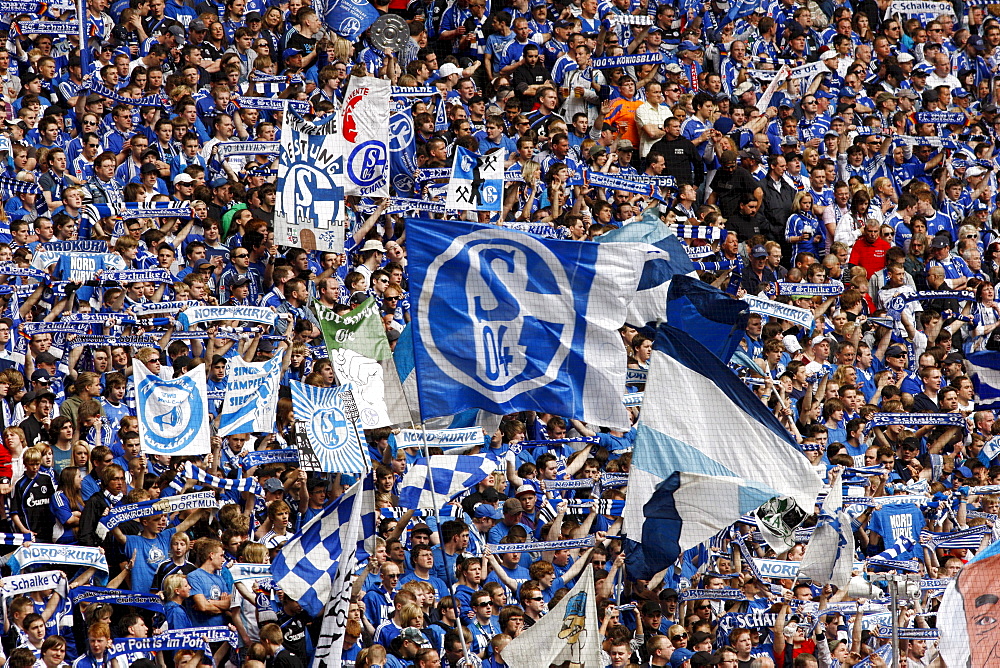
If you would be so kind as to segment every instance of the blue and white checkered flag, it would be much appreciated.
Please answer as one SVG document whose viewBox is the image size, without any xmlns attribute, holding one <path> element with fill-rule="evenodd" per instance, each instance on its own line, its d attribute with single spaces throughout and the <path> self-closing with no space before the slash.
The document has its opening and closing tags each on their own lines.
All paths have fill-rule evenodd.
<svg viewBox="0 0 1000 668">
<path fill-rule="evenodd" d="M 367 475 L 363 480 L 358 482 L 300 529 L 282 548 L 272 565 L 272 572 L 276 583 L 289 598 L 297 601 L 311 615 L 319 617 L 326 602 L 340 593 L 338 586 L 344 581 L 340 580 L 341 570 L 349 579 L 359 542 L 367 539 L 362 530 L 362 516 L 369 510 L 374 511 L 374 493 Z"/>
<path fill-rule="evenodd" d="M 430 457 L 430 465 L 427 458 L 419 458 L 409 467 L 404 475 L 399 496 L 400 505 L 408 508 L 437 507 L 443 502 L 449 500 L 476 485 L 497 469 L 499 463 L 493 457 L 482 455 L 439 455 Z"/>
</svg>

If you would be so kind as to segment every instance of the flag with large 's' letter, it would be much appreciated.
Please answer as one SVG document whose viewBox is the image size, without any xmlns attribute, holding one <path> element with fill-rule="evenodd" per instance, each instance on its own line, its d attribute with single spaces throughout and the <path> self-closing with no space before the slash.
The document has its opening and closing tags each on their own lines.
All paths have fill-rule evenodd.
<svg viewBox="0 0 1000 668">
<path fill-rule="evenodd" d="M 501 415 L 527 410 L 550 412 L 604 426 L 629 429 L 629 421 L 620 397 L 625 393 L 626 355 L 619 331 L 636 290 L 645 257 L 663 252 L 646 244 L 594 244 L 548 239 L 500 227 L 456 221 L 408 219 L 406 223 L 413 298 L 414 351 L 421 414 L 424 419 L 459 413 L 473 407 Z"/>
</svg>

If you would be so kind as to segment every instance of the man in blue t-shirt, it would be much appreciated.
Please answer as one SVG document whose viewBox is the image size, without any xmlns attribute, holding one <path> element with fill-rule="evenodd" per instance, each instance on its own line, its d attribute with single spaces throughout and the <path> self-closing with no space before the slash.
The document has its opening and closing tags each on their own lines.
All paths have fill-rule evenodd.
<svg viewBox="0 0 1000 668">
<path fill-rule="evenodd" d="M 200 520 L 205 510 L 199 509 L 190 513 L 187 518 L 175 527 L 167 528 L 167 515 L 154 515 L 141 518 L 139 522 L 143 531 L 138 535 L 125 535 L 118 526 L 113 529 L 113 533 L 119 544 L 123 545 L 125 554 L 130 558 L 134 556 L 134 563 L 131 569 L 131 582 L 133 590 L 145 593 L 152 591 L 153 579 L 159 564 L 169 559 L 170 538 L 179 531 L 183 533 Z"/>
<path fill-rule="evenodd" d="M 225 563 L 225 556 L 221 542 L 213 541 L 212 545 L 200 567 L 188 574 L 188 581 L 191 587 L 191 598 L 193 603 L 191 617 L 197 626 L 219 626 L 227 624 L 224 615 L 231 607 L 229 589 L 220 573 Z"/>
</svg>

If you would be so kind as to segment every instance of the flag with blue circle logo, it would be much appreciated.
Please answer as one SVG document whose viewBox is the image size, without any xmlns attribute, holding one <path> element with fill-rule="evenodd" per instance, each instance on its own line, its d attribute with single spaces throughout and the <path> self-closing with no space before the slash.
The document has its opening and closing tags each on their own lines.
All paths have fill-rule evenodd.
<svg viewBox="0 0 1000 668">
<path fill-rule="evenodd" d="M 414 197 L 415 193 L 414 175 L 416 168 L 416 157 L 415 130 L 412 112 L 407 99 L 393 101 L 394 108 L 390 117 L 390 170 L 392 183 L 397 197 Z"/>
<path fill-rule="evenodd" d="M 414 332 L 414 358 L 422 419 L 457 414 L 474 407 L 499 415 L 526 410 L 548 412 L 604 426 L 628 429 L 630 422 L 620 397 L 625 394 L 626 354 L 619 332 L 642 273 L 643 262 L 637 260 L 663 251 L 642 243 L 595 244 L 543 238 L 511 229 L 452 220 L 407 219 L 407 229 Z"/>
<path fill-rule="evenodd" d="M 343 184 L 345 159 L 334 120 L 318 126 L 303 119 L 290 109 L 284 116 L 281 138 L 276 186 L 275 225 L 275 243 L 307 249 L 342 253 L 344 248 L 346 211 L 344 207 L 344 188 Z"/>
<path fill-rule="evenodd" d="M 207 454 L 211 451 L 206 377 L 204 367 L 200 366 L 175 379 L 165 380 L 148 371 L 144 364 L 138 362 L 133 367 L 140 442 L 144 454 L 179 456 Z"/>
<path fill-rule="evenodd" d="M 372 77 L 351 77 L 342 108 L 339 114 L 339 128 L 345 165 L 343 182 L 346 194 L 364 197 L 389 197 L 389 159 L 388 155 L 390 120 L 390 100 L 391 84 L 389 80 Z"/>
<path fill-rule="evenodd" d="M 456 145 L 451 176 L 447 188 L 446 205 L 448 209 L 459 210 L 493 211 L 500 212 L 503 198 L 504 165 L 499 152 L 483 155 L 479 155 Z"/>
<path fill-rule="evenodd" d="M 225 390 L 225 395 L 219 417 L 218 436 L 248 433 L 271 433 L 274 424 L 281 374 L 282 359 L 280 355 L 260 363 L 245 362 L 239 355 L 230 359 Z"/>
<path fill-rule="evenodd" d="M 293 409 L 296 420 L 305 424 L 305 433 L 319 466 L 303 465 L 309 469 L 358 475 L 366 471 L 367 467 L 360 436 L 361 429 L 360 416 L 349 384 L 330 388 L 317 387 L 296 381 L 290 381 Z"/>
</svg>

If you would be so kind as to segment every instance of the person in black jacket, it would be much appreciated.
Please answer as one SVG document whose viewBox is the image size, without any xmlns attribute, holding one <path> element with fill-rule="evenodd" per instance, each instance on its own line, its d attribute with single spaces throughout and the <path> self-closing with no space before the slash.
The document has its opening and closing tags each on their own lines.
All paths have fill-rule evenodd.
<svg viewBox="0 0 1000 668">
<path fill-rule="evenodd" d="M 788 180 L 784 178 L 786 170 L 786 160 L 784 156 L 779 155 L 770 157 L 768 173 L 759 183 L 763 192 L 762 219 L 762 231 L 768 239 L 784 241 L 786 222 L 791 215 L 792 203 L 797 190 Z"/>
<path fill-rule="evenodd" d="M 650 155 L 657 153 L 663 156 L 666 164 L 662 174 L 673 176 L 678 184 L 686 183 L 700 185 L 704 177 L 704 163 L 694 144 L 688 139 L 681 136 L 681 121 L 676 118 L 669 118 L 664 123 L 665 136 L 650 147 Z"/>
</svg>

